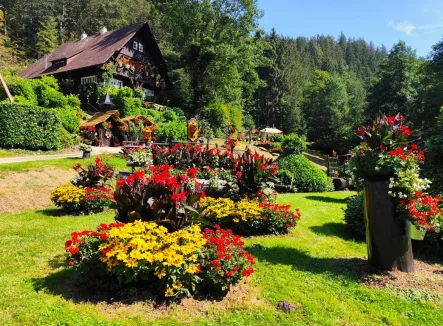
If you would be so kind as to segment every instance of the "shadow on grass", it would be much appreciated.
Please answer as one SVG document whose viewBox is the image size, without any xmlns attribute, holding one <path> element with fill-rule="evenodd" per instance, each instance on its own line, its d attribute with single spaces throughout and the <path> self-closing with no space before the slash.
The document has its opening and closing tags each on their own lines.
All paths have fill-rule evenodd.
<svg viewBox="0 0 443 326">
<path fill-rule="evenodd" d="M 330 197 L 325 195 L 309 195 L 305 197 L 306 199 L 318 201 L 328 203 L 332 203 L 343 204 L 347 202 L 348 200 L 348 198 L 341 199 L 335 198 Z"/>
<path fill-rule="evenodd" d="M 336 222 L 331 222 L 318 226 L 311 226 L 310 229 L 315 233 L 319 235 L 334 236 L 340 237 L 341 238 L 345 240 L 352 240 L 356 241 L 361 242 L 362 240 L 355 237 L 349 228 L 347 228 L 345 224 Z"/>
<path fill-rule="evenodd" d="M 117 280 L 101 279 L 85 279 L 75 271 L 71 269 L 64 269 L 42 278 L 32 280 L 35 291 L 44 291 L 56 295 L 60 295 L 67 300 L 71 300 L 76 303 L 90 302 L 95 304 L 98 303 L 106 303 L 110 304 L 115 303 L 125 304 L 129 305 L 136 302 L 145 301 L 156 301 L 160 303 L 158 299 L 149 292 L 133 287 L 123 287 L 118 284 Z"/>
<path fill-rule="evenodd" d="M 59 217 L 68 215 L 61 209 L 55 208 L 54 208 L 50 208 L 52 209 L 47 209 L 37 210 L 36 213 L 42 214 L 42 215 L 50 217 Z"/>
<path fill-rule="evenodd" d="M 151 302 L 155 308 L 160 308 L 170 306 L 164 301 L 163 291 L 158 290 L 162 285 L 157 277 L 153 276 L 152 280 L 129 285 L 120 285 L 117 279 L 112 277 L 90 278 L 85 277 L 70 268 L 66 268 L 41 278 L 35 278 L 31 280 L 35 291 L 42 291 L 56 295 L 72 301 L 76 303 L 91 303 L 95 304 L 100 303 L 130 305 L 137 302 Z M 203 290 L 192 297 L 199 301 L 214 301 L 221 302 L 228 292 L 210 292 Z M 49 260 L 49 265 L 54 269 L 62 266 L 66 266 L 66 260 L 62 260 L 62 255 L 58 255 Z"/>
<path fill-rule="evenodd" d="M 291 266 L 293 270 L 302 271 L 318 274 L 332 274 L 336 276 L 344 276 L 357 282 L 368 275 L 379 274 L 384 273 L 370 265 L 366 259 L 356 258 L 326 258 L 312 257 L 306 252 L 301 251 L 295 248 L 276 246 L 278 247 L 264 248 L 257 248 L 251 247 L 247 249 L 260 261 L 266 261 L 273 265 L 284 265 Z"/>
</svg>

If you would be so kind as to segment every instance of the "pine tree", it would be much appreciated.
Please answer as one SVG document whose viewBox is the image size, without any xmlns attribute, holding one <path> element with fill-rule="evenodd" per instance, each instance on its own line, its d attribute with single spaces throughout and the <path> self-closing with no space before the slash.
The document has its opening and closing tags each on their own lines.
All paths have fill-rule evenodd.
<svg viewBox="0 0 443 326">
<path fill-rule="evenodd" d="M 51 52 L 58 47 L 58 37 L 57 24 L 56 20 L 52 17 L 45 21 L 40 23 L 41 27 L 37 33 L 37 40 L 36 45 L 37 55 L 42 56 Z"/>
</svg>

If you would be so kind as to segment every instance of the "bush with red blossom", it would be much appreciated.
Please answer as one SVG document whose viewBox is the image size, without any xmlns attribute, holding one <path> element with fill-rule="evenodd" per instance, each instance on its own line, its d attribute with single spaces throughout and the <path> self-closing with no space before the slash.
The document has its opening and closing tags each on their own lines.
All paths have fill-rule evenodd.
<svg viewBox="0 0 443 326">
<path fill-rule="evenodd" d="M 254 257 L 244 249 L 244 243 L 238 235 L 234 235 L 230 229 L 224 230 L 215 224 L 215 230 L 211 230 L 207 228 L 204 231 L 204 237 L 208 240 L 205 249 L 199 257 L 199 263 L 201 267 L 199 275 L 204 281 L 200 286 L 209 290 L 223 291 L 222 292 L 229 290 L 230 286 L 238 283 L 244 278 L 249 276 L 254 272 L 253 265 L 255 264 Z"/>
<path fill-rule="evenodd" d="M 189 169 L 186 174 L 182 174 L 175 176 L 170 175 L 171 165 L 150 166 L 147 174 L 142 170 L 136 172 L 124 179 L 120 179 L 117 183 L 117 188 L 114 195 L 117 207 L 117 213 L 116 220 L 125 223 L 137 220 L 148 221 L 156 221 L 172 229 L 178 229 L 188 225 L 189 223 L 194 222 L 205 223 L 200 218 L 199 212 L 193 208 L 204 194 L 201 190 L 201 185 L 197 182 L 195 168 Z"/>
<path fill-rule="evenodd" d="M 83 187 L 93 187 L 99 185 L 104 186 L 109 181 L 115 177 L 115 168 L 104 159 L 100 157 L 96 157 L 94 164 L 91 164 L 85 167 L 80 163 L 74 164 L 73 168 L 78 174 L 74 180 L 71 183 L 76 186 Z"/>
<path fill-rule="evenodd" d="M 107 266 L 100 261 L 101 250 L 100 252 L 99 247 L 107 238 L 106 232 L 112 228 L 120 227 L 124 225 L 123 223 L 114 223 L 106 224 L 101 223 L 95 231 L 88 230 L 84 230 L 80 232 L 72 232 L 70 239 L 65 242 L 65 249 L 67 253 L 67 262 L 68 266 L 71 266 L 81 273 L 90 277 L 95 277 L 107 275 L 106 267 Z"/>
</svg>

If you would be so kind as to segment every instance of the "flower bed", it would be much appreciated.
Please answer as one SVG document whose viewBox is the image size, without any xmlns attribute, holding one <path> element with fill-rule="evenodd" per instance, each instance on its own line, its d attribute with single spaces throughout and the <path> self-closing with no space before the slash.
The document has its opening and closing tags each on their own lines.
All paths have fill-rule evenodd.
<svg viewBox="0 0 443 326">
<path fill-rule="evenodd" d="M 263 203 L 244 199 L 236 203 L 229 199 L 225 198 L 217 198 L 206 197 L 200 200 L 200 204 L 204 211 L 204 217 L 210 221 L 219 224 L 223 227 L 233 229 L 236 233 L 244 235 L 271 234 L 284 234 L 288 233 L 290 229 L 294 227 L 301 216 L 299 209 L 294 212 L 290 210 L 290 205 L 286 206 L 268 202 Z"/>
<path fill-rule="evenodd" d="M 58 186 L 51 193 L 50 198 L 57 207 L 61 207 L 66 213 L 76 215 L 100 212 L 114 203 L 113 189 L 106 186 L 107 181 L 113 178 L 115 174 L 114 167 L 99 157 L 96 157 L 94 165 L 90 165 L 85 168 L 79 162 L 72 168 L 79 173 L 70 184 Z"/>
<path fill-rule="evenodd" d="M 199 226 L 194 225 L 170 233 L 166 228 L 153 222 L 137 222 L 125 224 L 119 223 L 101 224 L 96 231 L 87 230 L 80 232 L 73 232 L 70 239 L 65 243 L 65 248 L 68 254 L 68 264 L 84 275 L 90 277 L 110 276 L 116 278 L 121 285 L 130 283 L 148 287 L 160 298 L 175 300 L 185 295 L 191 295 L 203 291 L 227 291 L 231 285 L 237 284 L 240 280 L 252 274 L 253 270 L 254 258 L 243 248 L 244 244 L 240 237 L 232 234 L 232 230 L 224 230 L 216 226 L 215 232 L 206 228 L 203 234 Z"/>
<path fill-rule="evenodd" d="M 84 188 L 70 184 L 64 185 L 58 186 L 51 192 L 50 198 L 57 207 L 61 207 L 67 213 L 75 215 L 95 213 L 103 211 L 105 208 L 110 206 L 113 202 L 113 189 L 107 188 L 101 186 Z"/>
</svg>

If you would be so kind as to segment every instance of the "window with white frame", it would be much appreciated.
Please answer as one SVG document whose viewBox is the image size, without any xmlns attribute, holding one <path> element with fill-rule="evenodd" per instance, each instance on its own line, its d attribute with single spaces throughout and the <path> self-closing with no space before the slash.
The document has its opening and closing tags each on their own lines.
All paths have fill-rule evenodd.
<svg viewBox="0 0 443 326">
<path fill-rule="evenodd" d="M 134 50 L 138 50 L 138 42 L 134 41 L 133 44 L 133 48 Z"/>
<path fill-rule="evenodd" d="M 140 43 L 139 44 L 138 50 L 141 52 L 143 52 L 143 45 L 144 44 Z"/>
<path fill-rule="evenodd" d="M 81 80 L 81 85 L 90 84 L 92 83 L 96 83 L 97 81 L 97 76 L 88 76 L 86 77 L 82 77 Z"/>
<path fill-rule="evenodd" d="M 110 81 L 110 85 L 114 87 L 120 88 L 123 87 L 123 81 L 116 79 L 112 78 Z"/>
</svg>

